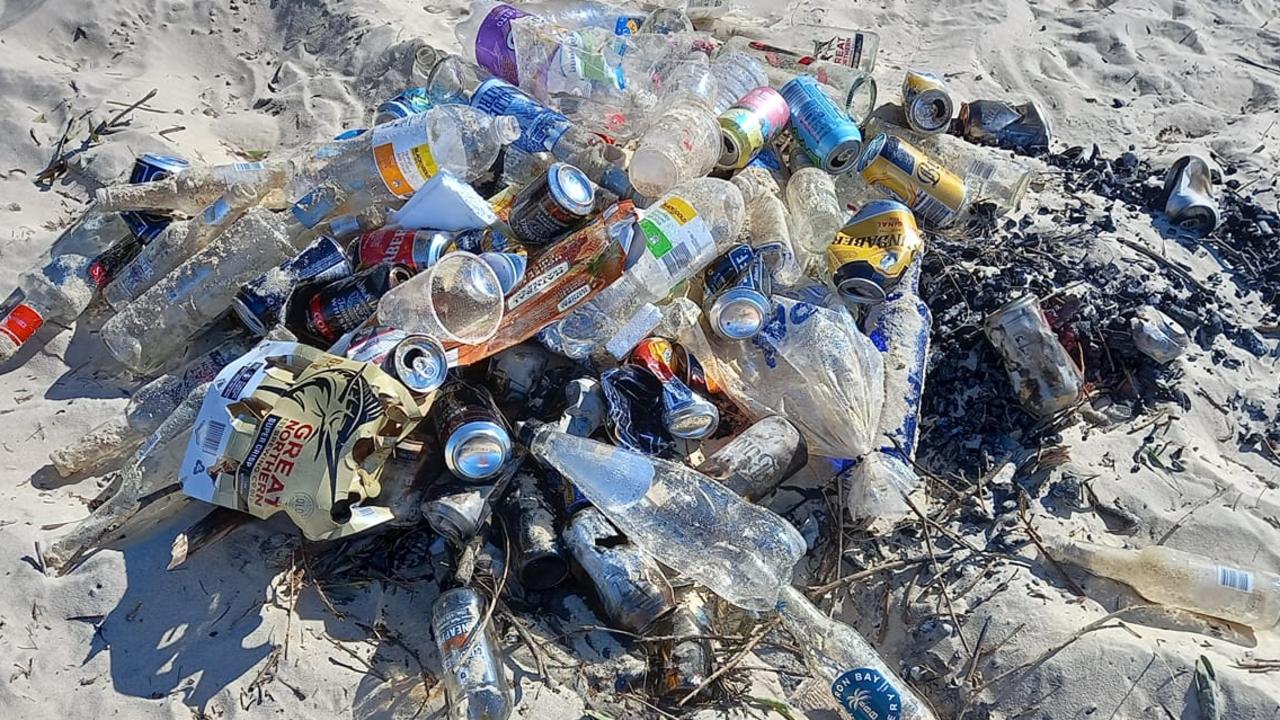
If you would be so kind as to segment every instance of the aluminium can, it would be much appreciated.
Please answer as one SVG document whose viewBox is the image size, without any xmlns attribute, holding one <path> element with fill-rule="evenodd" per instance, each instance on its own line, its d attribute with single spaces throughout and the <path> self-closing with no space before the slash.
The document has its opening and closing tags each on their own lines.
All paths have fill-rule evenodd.
<svg viewBox="0 0 1280 720">
<path fill-rule="evenodd" d="M 392 288 L 410 278 L 413 273 L 401 265 L 380 265 L 318 287 L 302 298 L 290 300 L 293 312 L 302 316 L 298 324 L 305 332 L 328 343 L 333 343 L 346 333 L 357 328 L 375 313 L 380 299 Z"/>
<path fill-rule="evenodd" d="M 596 198 L 595 186 L 581 169 L 558 161 L 524 187 L 514 199 L 507 218 L 507 225 L 521 243 L 538 247 L 549 245 L 584 226 L 593 214 Z"/>
<path fill-rule="evenodd" d="M 817 80 L 803 74 L 787 82 L 781 89 L 781 94 L 790 108 L 790 123 L 808 155 L 824 170 L 832 174 L 842 174 L 855 169 L 862 145 L 862 136 L 858 125 L 825 94 Z"/>
<path fill-rule="evenodd" d="M 717 164 L 719 169 L 741 169 L 752 161 L 789 124 L 790 108 L 782 95 L 770 86 L 754 88 L 718 117 L 722 139 L 722 153 Z"/>
<path fill-rule="evenodd" d="M 325 283 L 352 276 L 353 268 L 341 245 L 331 238 L 322 236 L 295 256 L 243 286 L 233 298 L 231 305 L 245 327 L 259 336 L 264 336 L 281 321 L 290 295 L 302 283 Z"/>
<path fill-rule="evenodd" d="M 498 473 L 513 451 L 513 445 L 508 424 L 487 388 L 461 380 L 452 380 L 442 386 L 430 410 L 430 418 L 437 437 L 444 443 L 444 461 L 449 470 L 462 481 L 483 482 Z"/>
<path fill-rule="evenodd" d="M 709 282 L 706 289 L 708 293 L 704 300 L 710 325 L 714 332 L 726 339 L 741 341 L 756 336 L 767 322 L 772 309 L 771 292 L 771 276 L 764 256 L 754 252 L 746 267 L 730 282 L 714 289 Z"/>
<path fill-rule="evenodd" d="M 882 301 L 897 285 L 904 272 L 922 251 L 924 241 L 911 210 L 900 202 L 885 199 L 872 201 L 863 205 L 847 225 L 837 232 L 827 250 L 827 263 L 833 284 L 843 297 L 858 303 L 874 303 Z"/>
<path fill-rule="evenodd" d="M 1036 296 L 1027 294 L 1008 303 L 989 315 L 984 322 L 984 332 L 1001 355 L 1016 394 L 1023 405 L 1038 415 L 1047 416 L 1074 405 L 1080 398 L 1083 380 L 1077 367 L 1051 329 Z"/>
<path fill-rule="evenodd" d="M 382 326 L 375 326 L 361 329 L 354 334 L 344 355 L 350 359 L 368 362 L 378 366 L 398 380 L 412 392 L 419 394 L 425 394 L 440 387 L 446 379 L 448 368 L 448 359 L 444 348 L 437 339 L 421 334 L 411 334 L 401 329 Z"/>
<path fill-rule="evenodd" d="M 902 96 L 904 113 L 909 126 L 918 132 L 930 134 L 943 132 L 947 129 L 954 111 L 954 104 L 947 87 L 940 78 L 931 73 L 909 70 L 905 75 L 902 87 Z"/>
<path fill-rule="evenodd" d="M 857 164 L 857 169 L 868 184 L 880 187 L 908 206 L 919 220 L 932 227 L 943 227 L 956 219 L 965 206 L 967 191 L 963 180 L 925 152 L 896 137 L 881 133 L 868 142 Z"/>
</svg>

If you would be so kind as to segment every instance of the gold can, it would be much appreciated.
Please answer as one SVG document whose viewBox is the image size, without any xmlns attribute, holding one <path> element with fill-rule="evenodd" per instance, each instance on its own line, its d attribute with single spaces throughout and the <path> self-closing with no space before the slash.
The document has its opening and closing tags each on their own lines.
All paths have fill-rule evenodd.
<svg viewBox="0 0 1280 720">
<path fill-rule="evenodd" d="M 881 133 L 867 144 L 858 162 L 857 168 L 866 182 L 885 189 L 910 208 L 917 218 L 932 227 L 942 227 L 953 221 L 960 213 L 966 202 L 966 188 L 963 180 L 929 155 L 899 138 Z"/>
<path fill-rule="evenodd" d="M 940 78 L 930 73 L 915 71 L 907 71 L 902 87 L 903 107 L 908 125 L 913 129 L 922 133 L 937 133 L 945 131 L 954 113 L 954 104 L 946 86 Z"/>
<path fill-rule="evenodd" d="M 827 260 L 833 283 L 841 295 L 856 303 L 880 303 L 896 286 L 906 270 L 922 251 L 924 241 L 911 210 L 900 202 L 889 200 L 875 200 L 864 205 L 845 227 L 838 232 L 827 250 Z"/>
</svg>

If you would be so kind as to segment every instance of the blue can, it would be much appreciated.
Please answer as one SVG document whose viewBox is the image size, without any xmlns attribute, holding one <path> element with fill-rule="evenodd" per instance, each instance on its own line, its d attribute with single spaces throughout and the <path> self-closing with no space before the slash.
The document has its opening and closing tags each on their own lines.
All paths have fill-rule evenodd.
<svg viewBox="0 0 1280 720">
<path fill-rule="evenodd" d="M 416 87 L 406 89 L 390 100 L 384 102 L 377 107 L 373 122 L 379 124 L 390 122 L 414 115 L 420 114 L 431 108 L 434 104 L 425 87 Z"/>
<path fill-rule="evenodd" d="M 832 174 L 842 174 L 853 170 L 856 166 L 862 144 L 862 135 L 856 123 L 827 96 L 819 82 L 810 76 L 802 75 L 792 79 L 781 88 L 781 93 L 789 105 L 791 125 L 808 155 L 824 170 Z"/>
<path fill-rule="evenodd" d="M 492 115 L 509 115 L 516 118 L 522 133 L 512 144 L 525 152 L 534 153 L 550 151 L 572 125 L 567 117 L 546 107 L 518 88 L 500 79 L 492 78 L 477 87 L 470 100 L 470 106 Z"/>
<path fill-rule="evenodd" d="M 714 332 L 725 339 L 739 341 L 746 340 L 758 335 L 770 318 L 772 307 L 771 293 L 772 289 L 771 277 L 764 257 L 754 252 L 745 268 L 725 284 L 713 290 L 711 284 L 707 284 L 707 293 L 704 298 L 708 321 Z"/>
<path fill-rule="evenodd" d="M 310 282 L 329 282 L 350 276 L 353 272 L 352 264 L 339 243 L 334 239 L 322 236 L 294 257 L 261 275 L 240 289 L 230 304 L 246 328 L 260 336 L 264 335 L 280 321 L 289 296 L 297 285 Z"/>
<path fill-rule="evenodd" d="M 740 274 L 749 267 L 756 253 L 749 245 L 739 243 L 732 246 L 709 265 L 704 274 L 705 289 L 708 295 L 717 293 L 724 289 L 734 282 Z"/>
</svg>

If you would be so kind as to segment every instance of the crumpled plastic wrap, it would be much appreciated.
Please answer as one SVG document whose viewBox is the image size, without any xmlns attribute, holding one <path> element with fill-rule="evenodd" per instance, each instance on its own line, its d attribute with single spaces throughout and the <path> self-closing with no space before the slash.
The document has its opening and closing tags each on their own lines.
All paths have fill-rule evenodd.
<svg viewBox="0 0 1280 720">
<path fill-rule="evenodd" d="M 772 319 L 755 339 L 742 342 L 725 341 L 704 331 L 697 319 L 698 309 L 691 301 L 679 299 L 664 313 L 666 325 L 720 383 L 726 393 L 756 419 L 781 414 L 799 428 L 814 454 L 840 458 L 858 457 L 876 446 L 875 433 L 884 399 L 884 371 L 880 354 L 848 313 L 775 295 Z"/>
</svg>

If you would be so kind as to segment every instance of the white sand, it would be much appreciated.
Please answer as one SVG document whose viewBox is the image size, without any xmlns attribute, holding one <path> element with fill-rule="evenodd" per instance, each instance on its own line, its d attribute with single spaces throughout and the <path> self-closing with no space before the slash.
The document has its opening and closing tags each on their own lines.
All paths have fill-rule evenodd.
<svg viewBox="0 0 1280 720">
<path fill-rule="evenodd" d="M 95 320 L 70 329 L 47 328 L 0 372 L 0 544 L 5 554 L 0 599 L 0 717 L 41 719 L 89 717 L 410 717 L 429 694 L 429 709 L 440 707 L 440 691 L 420 687 L 415 661 L 391 641 L 379 642 L 352 622 L 379 618 L 432 668 L 438 668 L 427 625 L 433 589 L 353 589 L 345 622 L 336 622 L 313 591 L 302 593 L 291 622 L 286 576 L 295 542 L 281 523 L 249 526 L 176 573 L 164 572 L 170 540 L 198 510 L 96 558 L 68 578 L 46 578 L 20 559 L 61 532 L 42 527 L 82 518 L 99 480 L 60 481 L 46 455 L 120 410 L 133 382 L 105 363 Z M 401 0 L 290 0 L 60 2 L 0 1 L 0 289 L 7 290 L 81 211 L 93 186 L 118 180 L 137 152 L 162 150 L 213 163 L 289 147 L 367 123 L 373 105 L 404 87 L 411 58 L 402 42 L 418 37 L 453 48 L 451 23 L 464 13 L 460 0 L 418 3 Z M 1272 183 L 1280 152 L 1280 29 L 1275 0 L 1193 3 L 1176 0 L 974 2 L 887 0 L 879 5 L 831 4 L 823 22 L 878 30 L 883 40 L 877 72 L 882 100 L 893 100 L 907 66 L 944 72 L 959 98 L 1036 98 L 1051 115 L 1060 142 L 1099 145 L 1113 156 L 1131 143 L 1152 160 L 1170 160 L 1187 151 L 1207 152 L 1246 167 L 1240 180 Z M 1244 565 L 1275 568 L 1280 564 L 1280 504 L 1277 465 L 1235 448 L 1234 427 L 1250 422 L 1231 395 L 1257 399 L 1276 417 L 1276 357 L 1257 359 L 1220 340 L 1223 351 L 1244 363 L 1230 372 L 1195 349 L 1183 360 L 1192 409 L 1172 424 L 1165 439 L 1186 446 L 1184 473 L 1127 469 L 1146 430 L 1128 433 L 1142 418 L 1110 428 L 1068 431 L 1077 476 L 1098 475 L 1093 487 L 1105 502 L 1117 497 L 1144 520 L 1132 542 L 1150 544 L 1178 525 L 1167 544 Z M 1196 621 L 1138 616 L 1124 628 L 1095 631 L 1023 677 L 977 699 L 991 718 L 1198 718 L 1189 672 L 1200 653 L 1214 660 L 1226 702 L 1225 717 L 1244 720 L 1280 717 L 1280 674 L 1250 674 L 1232 665 L 1245 657 L 1280 658 L 1280 637 Z M 989 679 L 1031 660 L 1113 609 L 1140 601 L 1122 585 L 1074 573 L 1090 597 L 1073 602 L 1054 569 L 999 565 L 958 602 L 960 611 L 976 605 L 960 630 L 971 645 L 989 615 L 986 650 L 1014 636 L 979 664 L 977 676 Z M 69 119 L 89 110 L 96 123 L 154 88 L 160 91 L 128 129 L 74 163 L 71 174 L 44 192 L 32 184 Z M 970 657 L 955 637 L 939 639 L 902 624 L 900 587 L 881 648 L 890 659 L 962 673 Z M 544 687 L 523 670 L 518 717 L 577 718 L 582 705 L 573 689 Z M 1119 233 L 1184 263 L 1203 281 L 1218 268 L 1213 256 L 1164 243 L 1143 216 L 1123 222 Z M 874 639 L 881 623 L 878 594 L 861 593 L 854 623 Z M 1036 522 L 1105 535 L 1101 522 L 1082 514 L 1063 522 L 1036 505 Z M 566 644 L 584 656 L 616 653 L 612 639 L 598 633 Z M 957 693 L 919 671 L 926 691 L 950 718 Z M 1244 319 L 1261 317 L 1256 301 L 1236 297 L 1228 278 L 1219 294 Z M 1195 392 L 1199 387 L 1231 412 L 1225 415 Z M 574 618 L 573 608 L 550 608 L 549 614 Z M 762 12 L 782 13 L 781 6 L 755 2 Z M 361 661 L 321 636 L 326 632 Z M 278 666 L 265 662 L 279 645 Z"/>
</svg>

